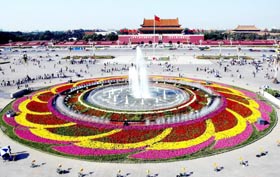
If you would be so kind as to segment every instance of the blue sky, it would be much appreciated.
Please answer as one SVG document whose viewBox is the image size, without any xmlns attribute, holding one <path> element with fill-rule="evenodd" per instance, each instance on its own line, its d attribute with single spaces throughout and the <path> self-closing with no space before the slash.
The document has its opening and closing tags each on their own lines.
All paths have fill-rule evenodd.
<svg viewBox="0 0 280 177">
<path fill-rule="evenodd" d="M 261 29 L 268 28 L 280 28 L 279 18 L 280 16 L 280 0 L 188 0 L 1 0 L 0 19 L 0 29 L 11 31 L 19 30 L 24 31 L 49 30 L 88 29 L 102 28 L 103 29 L 138 28 L 143 21 L 143 18 L 153 18 L 154 14 L 162 18 L 178 18 L 182 27 L 212 29 L 230 29 L 234 28 L 238 25 L 255 25 Z"/>
</svg>

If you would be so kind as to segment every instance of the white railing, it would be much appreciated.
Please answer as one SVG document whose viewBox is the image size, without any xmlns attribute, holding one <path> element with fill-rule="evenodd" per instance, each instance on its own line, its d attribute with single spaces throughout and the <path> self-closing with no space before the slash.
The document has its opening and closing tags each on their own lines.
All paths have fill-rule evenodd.
<svg viewBox="0 0 280 177">
<path fill-rule="evenodd" d="M 55 105 L 54 105 L 57 110 L 65 115 L 66 115 L 73 118 L 78 120 L 90 122 L 103 123 L 110 123 L 110 120 L 106 118 L 93 116 L 82 114 L 74 111 L 67 107 L 64 103 L 64 96 L 58 96 L 56 100 Z"/>
</svg>

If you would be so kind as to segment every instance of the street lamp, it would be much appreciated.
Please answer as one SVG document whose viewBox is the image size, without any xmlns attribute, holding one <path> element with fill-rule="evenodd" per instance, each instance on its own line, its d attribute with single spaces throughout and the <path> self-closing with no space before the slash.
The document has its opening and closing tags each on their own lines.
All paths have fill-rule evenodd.
<svg viewBox="0 0 280 177">
<path fill-rule="evenodd" d="M 93 42 L 92 45 L 92 57 L 95 57 L 95 47 Z"/>
<path fill-rule="evenodd" d="M 222 56 L 221 47 L 221 45 L 224 43 L 221 41 L 217 43 L 219 44 L 219 46 L 220 58 Z"/>
<path fill-rule="evenodd" d="M 202 46 L 202 42 L 204 41 L 200 40 L 199 39 L 200 47 Z"/>
<path fill-rule="evenodd" d="M 237 48 L 237 56 L 238 62 L 240 58 L 239 53 L 241 51 L 241 47 L 240 44 Z"/>
<path fill-rule="evenodd" d="M 10 49 L 9 49 L 11 52 L 12 44 L 12 40 L 9 40 Z"/>
<path fill-rule="evenodd" d="M 220 67 L 222 64 L 222 51 L 221 46 L 223 43 L 223 41 L 220 41 L 218 42 L 219 46 L 219 53 L 220 51 L 219 55 L 220 59 L 219 57 L 220 61 Z"/>
</svg>

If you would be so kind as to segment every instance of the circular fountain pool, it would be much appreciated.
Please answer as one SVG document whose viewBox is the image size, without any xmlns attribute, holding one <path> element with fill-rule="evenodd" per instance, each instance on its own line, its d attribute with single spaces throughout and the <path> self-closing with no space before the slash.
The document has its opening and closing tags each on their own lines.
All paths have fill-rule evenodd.
<svg viewBox="0 0 280 177">
<path fill-rule="evenodd" d="M 150 94 L 150 98 L 135 98 L 133 95 L 129 85 L 111 85 L 106 87 L 102 87 L 97 89 L 94 89 L 86 93 L 84 97 L 85 102 L 88 106 L 97 107 L 110 110 L 127 111 L 149 111 L 163 109 L 167 109 L 176 106 L 181 105 L 189 101 L 190 96 L 187 92 L 180 89 L 174 86 L 161 84 L 154 84 L 149 88 Z"/>
</svg>

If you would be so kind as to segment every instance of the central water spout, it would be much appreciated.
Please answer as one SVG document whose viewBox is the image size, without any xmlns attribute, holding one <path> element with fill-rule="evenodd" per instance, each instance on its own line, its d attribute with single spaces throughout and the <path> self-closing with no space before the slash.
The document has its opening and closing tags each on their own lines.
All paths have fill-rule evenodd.
<svg viewBox="0 0 280 177">
<path fill-rule="evenodd" d="M 144 99 L 147 98 L 151 98 L 151 94 L 150 93 L 148 79 L 145 62 L 143 56 L 142 52 L 139 46 L 136 49 L 136 57 L 135 64 L 131 67 L 129 69 L 129 84 L 134 98 L 140 98 Z"/>
<path fill-rule="evenodd" d="M 127 106 L 129 102 L 128 101 L 128 96 L 126 94 L 125 103 Z"/>
</svg>

